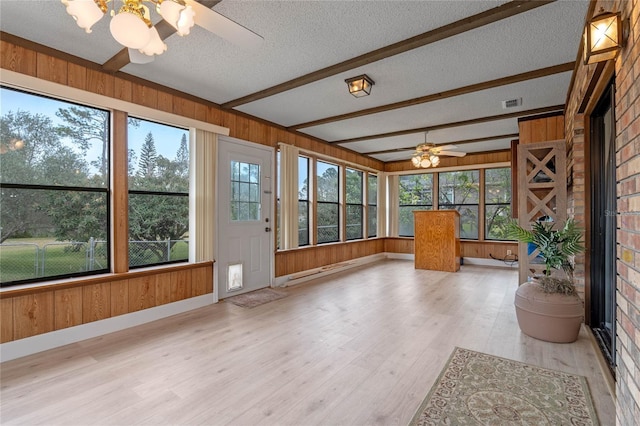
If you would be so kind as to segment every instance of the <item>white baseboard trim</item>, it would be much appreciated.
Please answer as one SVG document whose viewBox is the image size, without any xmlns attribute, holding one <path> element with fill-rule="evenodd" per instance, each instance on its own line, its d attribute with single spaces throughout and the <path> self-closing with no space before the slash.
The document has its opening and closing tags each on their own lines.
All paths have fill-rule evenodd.
<svg viewBox="0 0 640 426">
<path fill-rule="evenodd" d="M 214 300 L 212 294 L 203 295 L 139 311 L 89 323 L 50 332 L 0 344 L 0 362 L 7 361 L 95 337 L 146 323 L 213 304 Z"/>
<path fill-rule="evenodd" d="M 308 270 L 275 278 L 275 287 L 288 287 L 296 285 L 331 274 L 343 271 L 369 263 L 387 258 L 386 253 L 379 253 L 342 262 Z"/>
</svg>

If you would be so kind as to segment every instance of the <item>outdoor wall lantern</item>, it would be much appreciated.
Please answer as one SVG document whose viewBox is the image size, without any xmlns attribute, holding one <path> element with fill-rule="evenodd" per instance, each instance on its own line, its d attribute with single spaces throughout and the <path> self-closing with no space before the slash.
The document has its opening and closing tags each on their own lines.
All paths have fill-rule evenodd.
<svg viewBox="0 0 640 426">
<path fill-rule="evenodd" d="M 606 12 L 601 8 L 598 15 L 594 16 L 587 24 L 584 35 L 584 64 L 591 64 L 615 58 L 622 47 L 624 42 L 624 22 L 622 21 L 620 13 Z"/>
</svg>

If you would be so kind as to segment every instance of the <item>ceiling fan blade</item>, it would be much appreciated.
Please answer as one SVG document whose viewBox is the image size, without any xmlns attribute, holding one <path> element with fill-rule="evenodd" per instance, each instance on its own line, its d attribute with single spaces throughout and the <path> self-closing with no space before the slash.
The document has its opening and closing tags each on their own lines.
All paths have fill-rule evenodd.
<svg viewBox="0 0 640 426">
<path fill-rule="evenodd" d="M 434 149 L 436 149 L 440 151 L 453 149 L 457 149 L 457 146 L 453 145 L 443 145 L 441 146 L 434 146 Z"/>
<path fill-rule="evenodd" d="M 463 152 L 446 151 L 442 151 L 437 154 L 437 155 L 452 156 L 459 157 L 463 157 L 467 154 Z"/>
<path fill-rule="evenodd" d="M 129 58 L 130 62 L 136 64 L 146 64 L 154 61 L 154 56 L 149 56 L 142 53 L 137 49 L 135 49 L 129 48 L 128 50 Z"/>
<path fill-rule="evenodd" d="M 194 0 L 185 0 L 186 3 L 192 7 L 195 13 L 195 23 L 205 29 L 244 49 L 251 50 L 259 48 L 262 44 L 264 40 L 261 36 L 205 6 Z"/>
</svg>

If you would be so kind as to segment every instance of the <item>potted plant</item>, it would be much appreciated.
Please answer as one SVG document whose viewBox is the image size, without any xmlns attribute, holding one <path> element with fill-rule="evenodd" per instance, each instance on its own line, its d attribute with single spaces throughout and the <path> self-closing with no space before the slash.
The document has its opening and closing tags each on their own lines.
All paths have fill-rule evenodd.
<svg viewBox="0 0 640 426">
<path fill-rule="evenodd" d="M 515 299 L 516 312 L 520 328 L 527 335 L 542 340 L 561 343 L 573 342 L 577 339 L 584 316 L 583 304 L 576 291 L 573 281 L 573 256 L 584 251 L 581 228 L 576 225 L 574 219 L 570 218 L 563 224 L 547 221 L 538 221 L 532 224 L 531 230 L 519 226 L 515 221 L 510 222 L 507 229 L 509 237 L 521 242 L 529 244 L 532 249 L 538 252 L 537 256 L 545 266 L 543 275 L 536 277 L 519 286 Z M 560 271 L 564 272 L 564 276 L 557 276 Z"/>
</svg>

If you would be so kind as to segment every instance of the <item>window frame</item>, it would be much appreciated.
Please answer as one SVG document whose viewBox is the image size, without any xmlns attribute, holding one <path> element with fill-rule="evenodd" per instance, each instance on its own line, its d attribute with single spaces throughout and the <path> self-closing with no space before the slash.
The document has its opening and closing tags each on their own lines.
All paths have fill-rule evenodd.
<svg viewBox="0 0 640 426">
<path fill-rule="evenodd" d="M 366 187 L 367 189 L 366 194 L 367 198 L 366 203 L 367 203 L 366 216 L 366 226 L 367 230 L 366 235 L 367 238 L 377 238 L 378 222 L 377 208 L 378 204 L 377 202 L 379 183 L 377 174 L 366 172 Z M 370 184 L 371 179 L 375 179 L 375 199 L 373 203 L 370 196 L 371 182 Z M 372 215 L 375 219 L 375 226 L 372 226 L 371 219 Z"/>
<path fill-rule="evenodd" d="M 70 193 L 74 192 L 100 194 L 105 196 L 105 223 L 106 267 L 84 271 L 28 278 L 4 282 L 0 282 L 0 288 L 6 288 L 21 284 L 42 283 L 54 280 L 91 276 L 110 272 L 112 267 L 111 249 L 112 243 L 111 196 L 111 158 L 113 115 L 109 109 L 62 98 L 43 94 L 15 87 L 2 83 L 0 89 L 18 92 L 36 98 L 42 98 L 75 106 L 106 112 L 108 125 L 106 131 L 106 147 L 105 151 L 107 168 L 103 186 L 84 186 L 39 184 L 27 183 L 5 182 L 0 181 L 0 191 L 7 189 L 34 191 L 50 191 Z M 37 259 L 37 269 L 41 269 L 40 250 L 46 250 L 39 247 L 36 253 Z M 68 244 L 74 244 L 71 240 Z"/>
<path fill-rule="evenodd" d="M 512 195 L 511 191 L 512 187 L 511 176 L 511 167 L 490 167 L 482 170 L 484 177 L 483 192 L 482 197 L 484 201 L 483 216 L 484 240 L 489 241 L 515 241 L 515 240 L 492 238 L 489 237 L 489 231 L 487 221 L 487 208 L 491 206 L 507 206 L 508 218 L 512 217 Z M 509 171 L 509 183 L 506 187 L 509 192 L 509 201 L 500 203 L 487 202 L 487 182 L 486 175 L 488 170 L 498 170 L 500 169 L 504 169 Z"/>
<path fill-rule="evenodd" d="M 129 212 L 132 205 L 130 195 L 138 195 L 162 197 L 175 197 L 186 198 L 186 202 L 188 207 L 187 212 L 187 221 L 191 220 L 189 211 L 190 205 L 189 197 L 191 189 L 190 178 L 188 178 L 187 182 L 189 186 L 187 192 L 149 190 L 141 189 L 130 189 L 130 183 L 127 190 L 128 196 L 128 201 L 127 205 Z M 130 228 L 131 224 L 131 220 L 129 217 L 127 233 L 127 242 L 129 253 L 129 262 L 128 266 L 129 270 L 166 265 L 189 262 L 189 254 L 186 259 L 165 260 L 152 263 L 136 264 L 132 264 L 132 247 L 131 232 Z M 144 121 L 156 125 L 170 127 L 177 129 L 184 130 L 189 136 L 190 130 L 177 125 L 167 124 L 144 118 L 128 115 L 127 120 L 127 127 L 130 119 Z M 191 174 L 191 161 L 189 161 L 189 177 Z M 188 247 L 187 252 L 189 252 L 190 240 L 186 240 Z M 127 166 L 127 171 L 130 177 L 131 172 Z M 189 222 L 187 222 L 187 234 L 189 227 Z M 189 160 L 192 154 L 189 152 Z M 176 240 L 179 241 L 185 241 L 185 240 Z"/>
<path fill-rule="evenodd" d="M 483 186 L 480 181 L 481 177 L 480 168 L 472 168 L 474 169 L 458 170 L 454 170 L 438 172 L 438 210 L 449 210 L 454 209 L 460 212 L 460 208 L 475 206 L 477 211 L 476 217 L 477 219 L 476 225 L 477 233 L 477 238 L 462 237 L 462 232 L 463 222 L 461 217 L 460 224 L 460 238 L 464 240 L 475 241 L 483 241 L 481 221 L 484 223 L 480 206 L 484 194 L 482 190 Z M 478 200 L 474 203 L 459 203 L 441 204 L 440 200 L 442 180 L 440 175 L 451 173 L 464 173 L 466 172 L 477 172 L 478 176 L 476 185 L 477 187 Z"/>
<path fill-rule="evenodd" d="M 359 240 L 364 238 L 365 225 L 364 224 L 365 218 L 364 209 L 365 211 L 364 198 L 364 194 L 365 172 L 351 167 L 345 167 L 345 192 L 344 196 L 345 212 L 345 230 L 344 228 L 345 241 Z M 360 178 L 360 184 L 359 203 L 355 202 L 349 202 L 349 192 L 346 188 L 346 185 L 349 179 L 348 176 L 349 172 L 359 174 Z M 348 227 L 354 225 L 349 223 L 349 211 L 350 207 L 359 210 L 360 214 L 360 218 L 359 227 L 360 231 L 358 236 L 349 237 Z"/>
<path fill-rule="evenodd" d="M 322 159 L 315 159 L 314 163 L 315 177 L 314 181 L 315 183 L 314 198 L 315 204 L 314 219 L 314 229 L 316 237 L 316 245 L 318 245 L 341 242 L 342 229 L 341 210 L 341 202 L 343 197 L 341 189 L 340 179 L 342 167 L 341 165 Z M 338 182 L 336 183 L 337 197 L 337 201 L 320 201 L 318 194 L 318 163 L 323 163 L 335 167 L 337 171 Z M 333 240 L 320 241 L 319 234 L 319 229 L 320 225 L 319 218 L 319 205 L 328 206 L 335 206 L 337 213 L 337 222 L 335 226 L 337 228 L 337 238 Z M 332 228 L 335 227 L 331 225 Z"/>
<path fill-rule="evenodd" d="M 405 237 L 414 238 L 415 234 L 407 235 L 400 233 L 401 228 L 400 223 L 402 207 L 411 207 L 415 210 L 433 210 L 434 208 L 433 200 L 436 195 L 434 182 L 437 178 L 436 177 L 437 172 L 428 172 L 424 173 L 413 173 L 400 175 L 398 179 L 398 237 Z M 426 204 L 422 203 L 418 204 L 400 204 L 400 192 L 401 178 L 407 176 L 423 176 L 421 175 L 431 176 L 431 204 Z M 413 221 L 413 217 L 411 220 Z"/>
</svg>

